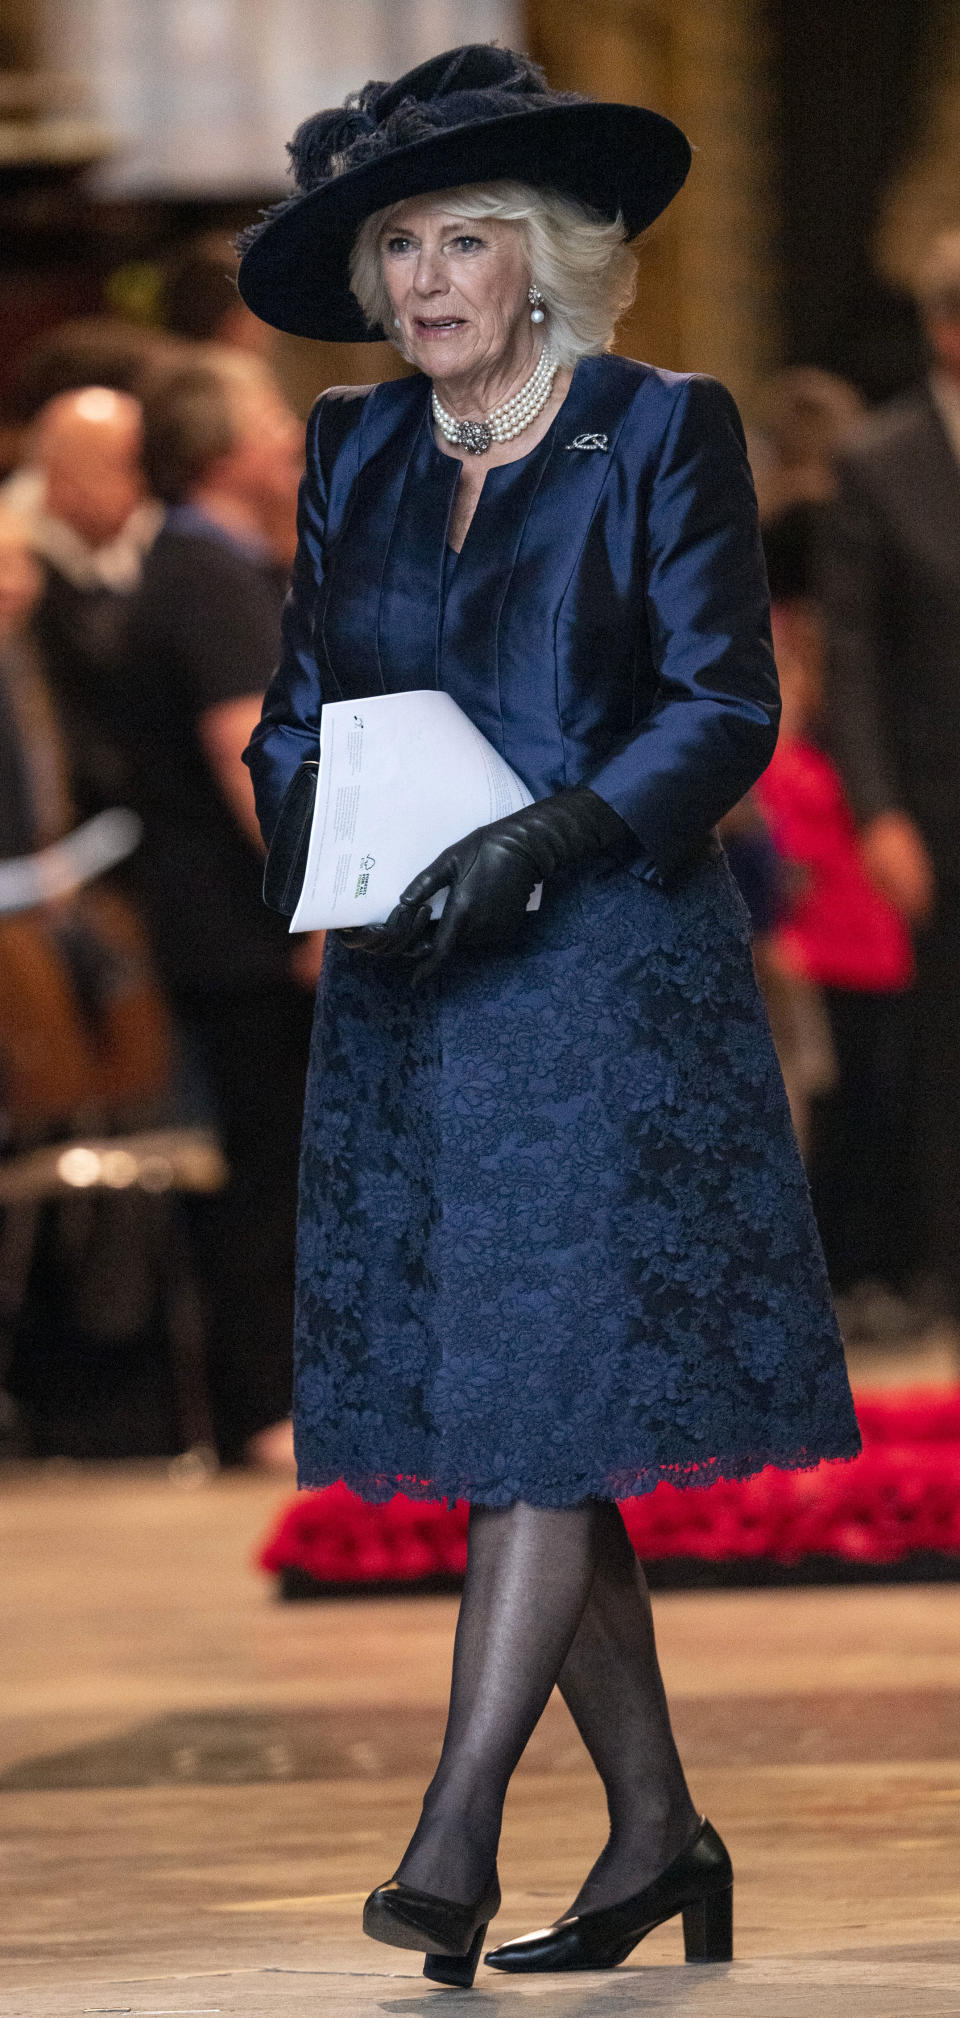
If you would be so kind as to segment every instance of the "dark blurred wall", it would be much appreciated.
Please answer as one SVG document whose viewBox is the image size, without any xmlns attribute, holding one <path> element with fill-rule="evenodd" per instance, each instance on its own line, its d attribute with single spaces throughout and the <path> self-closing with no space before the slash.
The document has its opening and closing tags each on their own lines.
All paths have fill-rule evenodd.
<svg viewBox="0 0 960 2018">
<path fill-rule="evenodd" d="M 957 15 L 956 0 L 794 0 L 771 0 L 769 18 L 782 271 L 782 328 L 787 362 L 811 363 L 851 377 L 873 399 L 893 393 L 917 376 L 922 356 L 911 304 L 883 284 L 874 266 L 877 226 L 885 191 L 908 154 L 943 57 L 948 28 Z"/>
<path fill-rule="evenodd" d="M 618 330 L 618 349 L 679 370 L 696 369 L 716 374 L 743 400 L 780 357 L 777 298 L 778 273 L 771 242 L 776 213 L 772 192 L 768 56 L 762 0 L 564 0 L 525 0 L 526 45 L 556 87 L 649 106 L 679 121 L 694 145 L 694 159 L 685 188 L 640 243 L 638 297 Z"/>
<path fill-rule="evenodd" d="M 36 62 L 37 49 L 33 0 L 4 0 L 0 21 L 0 67 L 18 68 L 32 65 Z"/>
</svg>

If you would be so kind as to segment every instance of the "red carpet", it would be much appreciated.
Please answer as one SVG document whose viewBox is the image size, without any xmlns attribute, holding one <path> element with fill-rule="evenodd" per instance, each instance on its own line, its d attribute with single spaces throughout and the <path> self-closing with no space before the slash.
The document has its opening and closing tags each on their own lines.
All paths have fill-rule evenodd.
<svg viewBox="0 0 960 2018">
<path fill-rule="evenodd" d="M 862 1393 L 856 1398 L 865 1451 L 850 1464 L 826 1464 L 807 1472 L 783 1472 L 769 1467 L 752 1479 L 684 1490 L 665 1484 L 645 1497 L 624 1502 L 623 1511 L 634 1544 L 656 1584 L 840 1581 L 887 1575 L 960 1576 L 960 1389 Z M 284 1511 L 260 1553 L 260 1567 L 279 1578 L 283 1595 L 302 1598 L 345 1586 L 446 1585 L 463 1573 L 467 1508 L 396 1498 L 384 1506 L 367 1506 L 339 1485 L 320 1492 L 298 1495 Z"/>
</svg>

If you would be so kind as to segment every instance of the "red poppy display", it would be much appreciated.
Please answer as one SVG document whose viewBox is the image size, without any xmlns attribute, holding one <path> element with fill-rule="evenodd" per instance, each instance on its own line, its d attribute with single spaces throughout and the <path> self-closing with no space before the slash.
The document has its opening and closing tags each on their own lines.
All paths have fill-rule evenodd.
<svg viewBox="0 0 960 2018">
<path fill-rule="evenodd" d="M 713 1564 L 753 1562 L 800 1568 L 809 1557 L 854 1567 L 895 1565 L 920 1556 L 955 1557 L 960 1566 L 960 1389 L 860 1393 L 856 1406 L 865 1448 L 848 1464 L 827 1463 L 803 1472 L 769 1468 L 744 1481 L 721 1480 L 700 1490 L 661 1484 L 650 1494 L 623 1502 L 624 1518 L 639 1556 L 650 1564 L 683 1558 Z M 396 1497 L 384 1505 L 367 1504 L 339 1485 L 298 1496 L 283 1512 L 259 1554 L 260 1567 L 280 1578 L 288 1595 L 358 1584 L 447 1582 L 463 1574 L 468 1506 Z"/>
</svg>

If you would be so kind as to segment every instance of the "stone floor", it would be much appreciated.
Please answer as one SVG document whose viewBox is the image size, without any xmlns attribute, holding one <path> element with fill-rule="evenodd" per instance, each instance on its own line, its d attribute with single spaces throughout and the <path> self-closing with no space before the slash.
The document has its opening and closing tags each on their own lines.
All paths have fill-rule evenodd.
<svg viewBox="0 0 960 2018">
<path fill-rule="evenodd" d="M 252 1549 L 283 1494 L 256 1481 L 224 1478 L 189 1490 L 156 1468 L 47 1468 L 3 1475 L 0 1508 L 0 2018 L 68 2018 L 85 2013 L 357 2018 L 461 2009 L 468 1993 L 424 1987 L 416 1955 L 367 1943 L 357 1929 L 364 1892 L 394 1867 L 438 1745 L 455 1607 L 449 1599 L 350 1600 L 281 1607 L 251 1566 Z M 663 1662 L 695 1794 L 728 1839 L 737 1867 L 737 1961 L 731 1968 L 683 1967 L 678 1927 L 660 1929 L 616 1973 L 508 1980 L 481 1968 L 472 2001 L 481 2018 L 506 2018 L 533 2003 L 557 2018 L 619 2018 L 646 2011 L 692 2018 L 902 2018 L 960 2012 L 960 1588 L 935 1587 L 661 1596 L 656 1607 Z M 602 1801 L 567 1715 L 553 1703 L 511 1788 L 501 1861 L 504 1896 L 498 1939 L 552 1918 L 567 1902 L 603 1837 Z"/>
</svg>

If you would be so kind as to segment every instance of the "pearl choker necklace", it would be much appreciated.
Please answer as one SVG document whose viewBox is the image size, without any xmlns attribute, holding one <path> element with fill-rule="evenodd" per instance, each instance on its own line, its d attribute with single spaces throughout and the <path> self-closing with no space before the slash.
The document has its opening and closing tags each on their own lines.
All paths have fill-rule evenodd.
<svg viewBox="0 0 960 2018">
<path fill-rule="evenodd" d="M 474 455 L 486 454 L 494 442 L 509 441 L 527 428 L 542 410 L 550 396 L 558 362 L 545 345 L 532 376 L 512 398 L 488 414 L 484 420 L 459 421 L 444 409 L 434 390 L 432 394 L 432 411 L 435 422 L 447 441 Z"/>
</svg>

